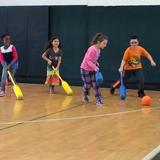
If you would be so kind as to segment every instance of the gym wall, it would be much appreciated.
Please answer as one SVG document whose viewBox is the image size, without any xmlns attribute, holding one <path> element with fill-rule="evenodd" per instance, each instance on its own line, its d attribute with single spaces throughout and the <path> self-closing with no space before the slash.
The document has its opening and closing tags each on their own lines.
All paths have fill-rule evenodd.
<svg viewBox="0 0 160 160">
<path fill-rule="evenodd" d="M 91 39 L 96 32 L 101 32 L 109 36 L 109 42 L 107 48 L 103 50 L 100 60 L 101 71 L 103 72 L 105 80 L 104 86 L 108 86 L 115 80 L 119 78 L 118 69 L 124 51 L 128 46 L 129 37 L 136 34 L 139 38 L 142 46 L 151 53 L 158 65 L 159 63 L 159 43 L 160 31 L 159 33 L 160 23 L 158 20 L 160 15 L 160 6 L 119 6 L 115 7 L 93 6 L 85 6 L 38 6 L 0 7 L 0 19 L 1 23 L 0 28 L 0 34 L 7 32 L 12 34 L 14 44 L 16 45 L 19 53 L 20 61 L 19 69 L 17 73 L 17 80 L 21 82 L 34 83 L 43 83 L 45 79 L 46 69 L 46 64 L 41 58 L 44 46 L 48 39 L 53 35 L 58 35 L 61 39 L 63 47 L 63 57 L 61 69 L 61 75 L 73 85 L 81 85 L 81 80 L 79 71 L 79 67 Z M 159 64 L 156 68 L 152 68 L 147 60 L 143 59 L 144 68 L 144 72 L 146 80 L 146 86 L 150 88 L 160 88 L 159 82 L 160 78 L 158 76 L 160 73 Z M 135 87 L 134 82 L 130 81 L 131 87 Z"/>
</svg>

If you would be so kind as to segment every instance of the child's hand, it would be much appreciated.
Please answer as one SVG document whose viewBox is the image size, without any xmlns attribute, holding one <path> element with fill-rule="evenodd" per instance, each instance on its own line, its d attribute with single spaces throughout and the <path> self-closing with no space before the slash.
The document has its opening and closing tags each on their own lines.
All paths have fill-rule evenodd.
<svg viewBox="0 0 160 160">
<path fill-rule="evenodd" d="M 99 70 L 98 66 L 95 71 L 98 72 Z"/>
<path fill-rule="evenodd" d="M 56 67 L 56 71 L 59 72 L 59 67 Z"/>
<path fill-rule="evenodd" d="M 99 63 L 97 61 L 96 66 L 99 67 Z"/>
<path fill-rule="evenodd" d="M 123 67 L 120 67 L 118 70 L 120 73 L 123 72 Z"/>
<path fill-rule="evenodd" d="M 10 69 L 10 65 L 8 65 L 3 69 L 6 71 L 8 71 Z"/>
<path fill-rule="evenodd" d="M 154 61 L 151 61 L 151 66 L 154 66 L 152 67 L 156 66 L 156 63 Z"/>
<path fill-rule="evenodd" d="M 53 61 L 49 60 L 47 61 L 50 66 L 52 63 L 52 62 Z"/>
</svg>

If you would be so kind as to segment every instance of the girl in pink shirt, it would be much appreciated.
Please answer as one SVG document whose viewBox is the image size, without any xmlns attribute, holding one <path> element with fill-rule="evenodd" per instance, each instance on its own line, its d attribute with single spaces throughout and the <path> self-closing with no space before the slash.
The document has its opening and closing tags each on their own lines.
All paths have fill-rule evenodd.
<svg viewBox="0 0 160 160">
<path fill-rule="evenodd" d="M 83 87 L 83 99 L 85 103 L 88 103 L 89 101 L 89 97 L 88 99 L 89 93 L 89 91 L 91 87 L 94 89 L 96 100 L 96 104 L 98 105 L 102 105 L 102 97 L 99 89 L 99 85 L 96 82 L 95 75 L 98 70 L 99 72 L 99 67 L 98 60 L 100 56 L 100 50 L 106 47 L 106 46 L 108 42 L 108 37 L 100 33 L 97 33 L 93 38 L 91 42 L 91 46 L 88 49 L 85 55 L 80 67 L 81 69 L 81 77 L 84 84 Z"/>
</svg>

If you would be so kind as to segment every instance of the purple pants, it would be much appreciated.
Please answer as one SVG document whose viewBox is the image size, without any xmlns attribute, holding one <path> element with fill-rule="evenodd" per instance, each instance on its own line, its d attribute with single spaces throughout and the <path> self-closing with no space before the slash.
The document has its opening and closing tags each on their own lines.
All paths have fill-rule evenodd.
<svg viewBox="0 0 160 160">
<path fill-rule="evenodd" d="M 90 88 L 92 87 L 95 93 L 96 100 L 97 102 L 101 102 L 102 100 L 102 98 L 98 84 L 96 82 L 95 73 L 97 72 L 93 71 L 88 71 L 83 69 L 79 70 L 81 71 L 81 77 L 83 81 L 84 85 L 83 86 L 83 96 L 85 97 L 89 95 Z"/>
</svg>

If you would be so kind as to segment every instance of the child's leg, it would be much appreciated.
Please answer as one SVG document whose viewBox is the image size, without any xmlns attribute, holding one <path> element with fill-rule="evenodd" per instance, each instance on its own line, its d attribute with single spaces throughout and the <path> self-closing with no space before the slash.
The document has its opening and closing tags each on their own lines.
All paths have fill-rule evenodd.
<svg viewBox="0 0 160 160">
<path fill-rule="evenodd" d="M 15 80 L 15 75 L 18 68 L 18 63 L 16 63 L 10 67 L 10 71 L 12 75 L 14 80 Z M 11 86 L 11 91 L 12 93 L 13 89 Z M 8 75 L 7 78 L 8 80 Z M 9 79 L 10 81 L 10 78 Z"/>
<path fill-rule="evenodd" d="M 13 77 L 15 78 L 15 75 L 18 68 L 18 63 L 16 63 L 10 67 L 10 72 L 11 72 Z"/>
<path fill-rule="evenodd" d="M 91 88 L 91 79 L 89 73 L 90 72 L 83 69 L 81 69 L 81 77 L 84 84 L 83 87 L 83 95 L 84 101 L 87 101 L 85 102 L 89 101 L 88 97 L 90 88 Z"/>
<path fill-rule="evenodd" d="M 4 96 L 4 95 L 6 88 L 6 81 L 7 77 L 7 73 L 3 68 L 2 72 L 1 81 L 1 91 L 0 96 Z"/>
<path fill-rule="evenodd" d="M 99 85 L 96 83 L 95 72 L 90 72 L 90 75 L 93 89 L 95 93 L 96 103 L 99 104 L 103 104 L 102 100 L 102 96 L 100 90 Z"/>
<path fill-rule="evenodd" d="M 120 80 L 118 80 L 112 84 L 110 89 L 110 93 L 113 94 L 114 94 L 116 87 L 117 89 L 120 85 Z"/>
<path fill-rule="evenodd" d="M 120 85 L 120 80 L 118 80 L 111 86 L 110 93 L 113 94 L 114 94 L 116 87 L 117 89 Z M 123 77 L 124 82 L 126 85 L 127 80 L 131 77 L 132 71 L 125 71 Z"/>
<path fill-rule="evenodd" d="M 128 80 L 131 76 L 133 73 L 133 71 L 131 70 L 126 70 L 124 73 L 123 78 L 124 84 L 125 86 Z"/>
<path fill-rule="evenodd" d="M 54 94 L 54 87 L 55 86 L 51 85 L 50 84 L 49 89 L 50 94 Z"/>
<path fill-rule="evenodd" d="M 139 69 L 135 71 L 136 76 L 138 79 L 138 96 L 141 97 L 145 96 L 144 89 L 144 75 L 142 70 L 140 69 Z"/>
<path fill-rule="evenodd" d="M 16 63 L 10 67 L 10 71 L 15 81 L 15 75 L 18 68 L 18 63 Z"/>
</svg>

